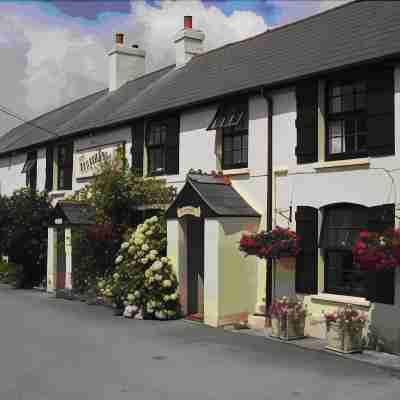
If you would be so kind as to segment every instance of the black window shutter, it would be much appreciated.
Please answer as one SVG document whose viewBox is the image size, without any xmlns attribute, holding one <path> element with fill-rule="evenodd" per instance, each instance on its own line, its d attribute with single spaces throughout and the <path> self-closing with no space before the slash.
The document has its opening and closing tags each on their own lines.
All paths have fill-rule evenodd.
<svg viewBox="0 0 400 400">
<path fill-rule="evenodd" d="M 166 149 L 165 158 L 166 170 L 166 174 L 169 175 L 179 174 L 179 137 L 180 133 L 179 116 L 174 118 L 170 118 L 167 123 L 168 127 L 166 142 Z"/>
<path fill-rule="evenodd" d="M 370 69 L 367 81 L 367 113 L 368 151 L 370 156 L 382 156 L 395 154 L 394 116 L 394 85 L 393 68 L 380 68 Z"/>
<path fill-rule="evenodd" d="M 132 127 L 132 146 L 131 150 L 132 160 L 132 170 L 136 171 L 139 175 L 143 175 L 143 165 L 144 143 L 144 121 L 137 121 Z"/>
<path fill-rule="evenodd" d="M 296 87 L 296 93 L 297 115 L 296 123 L 297 135 L 297 143 L 295 151 L 298 164 L 310 163 L 318 161 L 318 81 L 314 80 L 300 82 Z"/>
<path fill-rule="evenodd" d="M 54 149 L 52 145 L 50 145 L 46 147 L 46 171 L 45 190 L 50 192 L 53 188 L 53 171 L 54 153 Z"/>
<path fill-rule="evenodd" d="M 68 190 L 72 190 L 73 180 L 73 163 L 74 159 L 73 150 L 74 146 L 73 142 L 69 142 L 66 146 L 66 150 L 65 171 L 65 185 L 64 189 Z"/>
<path fill-rule="evenodd" d="M 367 299 L 373 302 L 388 304 L 394 304 L 395 278 L 395 272 L 392 268 L 391 270 L 375 271 L 369 271 L 367 275 Z M 394 227 L 395 217 L 395 204 L 386 204 L 369 208 L 368 223 L 368 230 L 374 232 L 382 232 L 387 229 Z"/>
<path fill-rule="evenodd" d="M 296 258 L 296 293 L 315 294 L 318 292 L 318 238 L 318 209 L 307 206 L 298 206 L 296 213 L 296 231 L 301 240 L 300 245 L 301 251 Z"/>
</svg>

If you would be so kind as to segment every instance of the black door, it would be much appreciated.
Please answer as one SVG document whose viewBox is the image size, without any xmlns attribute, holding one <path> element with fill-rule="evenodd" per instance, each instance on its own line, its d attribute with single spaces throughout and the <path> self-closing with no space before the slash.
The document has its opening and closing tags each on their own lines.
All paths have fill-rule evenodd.
<svg viewBox="0 0 400 400">
<path fill-rule="evenodd" d="M 204 313 L 204 220 L 199 218 L 188 216 L 187 219 L 187 280 L 187 296 L 188 314 L 191 315 L 195 314 L 201 319 Z"/>
<path fill-rule="evenodd" d="M 65 228 L 57 228 L 57 289 L 65 289 L 66 269 L 66 263 L 65 240 Z"/>
</svg>

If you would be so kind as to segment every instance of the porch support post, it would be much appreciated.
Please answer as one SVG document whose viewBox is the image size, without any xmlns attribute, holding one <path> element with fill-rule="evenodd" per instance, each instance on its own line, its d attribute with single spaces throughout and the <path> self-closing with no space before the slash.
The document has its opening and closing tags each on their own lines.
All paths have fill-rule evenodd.
<svg viewBox="0 0 400 400">
<path fill-rule="evenodd" d="M 57 234 L 56 236 L 57 230 L 53 227 L 48 227 L 48 235 L 47 258 L 47 292 L 54 292 L 56 289 L 56 285 L 57 279 L 56 281 L 57 271 Z"/>
</svg>

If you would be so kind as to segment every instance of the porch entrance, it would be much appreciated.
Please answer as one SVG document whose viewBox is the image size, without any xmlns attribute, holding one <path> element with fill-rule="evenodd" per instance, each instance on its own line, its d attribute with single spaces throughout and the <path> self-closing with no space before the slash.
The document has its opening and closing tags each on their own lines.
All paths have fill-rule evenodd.
<svg viewBox="0 0 400 400">
<path fill-rule="evenodd" d="M 65 289 L 66 275 L 66 261 L 65 238 L 65 231 L 64 227 L 60 227 L 56 229 L 57 241 L 57 251 L 56 278 L 57 276 L 56 287 L 58 289 Z"/>
<path fill-rule="evenodd" d="M 187 247 L 187 309 L 188 319 L 203 321 L 204 313 L 204 219 L 191 216 L 186 216 L 187 237 L 186 235 Z"/>
</svg>

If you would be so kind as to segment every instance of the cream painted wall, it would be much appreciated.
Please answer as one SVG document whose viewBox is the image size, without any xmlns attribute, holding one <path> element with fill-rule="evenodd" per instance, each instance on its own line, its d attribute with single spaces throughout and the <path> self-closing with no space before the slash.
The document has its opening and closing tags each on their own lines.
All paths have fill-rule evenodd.
<svg viewBox="0 0 400 400">
<path fill-rule="evenodd" d="M 257 301 L 257 288 L 258 272 L 257 259 L 254 257 L 245 257 L 240 254 L 238 247 L 242 232 L 249 229 L 249 227 L 257 227 L 259 222 L 259 218 L 219 218 L 218 274 L 219 272 L 218 283 L 219 296 L 218 315 L 219 324 L 225 324 L 244 317 L 249 313 L 253 313 L 255 309 Z"/>
<path fill-rule="evenodd" d="M 219 318 L 219 305 L 220 299 L 219 292 L 220 288 L 219 265 L 220 228 L 218 220 L 212 219 L 206 219 L 204 223 L 204 322 L 209 325 L 214 326 L 218 326 Z"/>
</svg>

